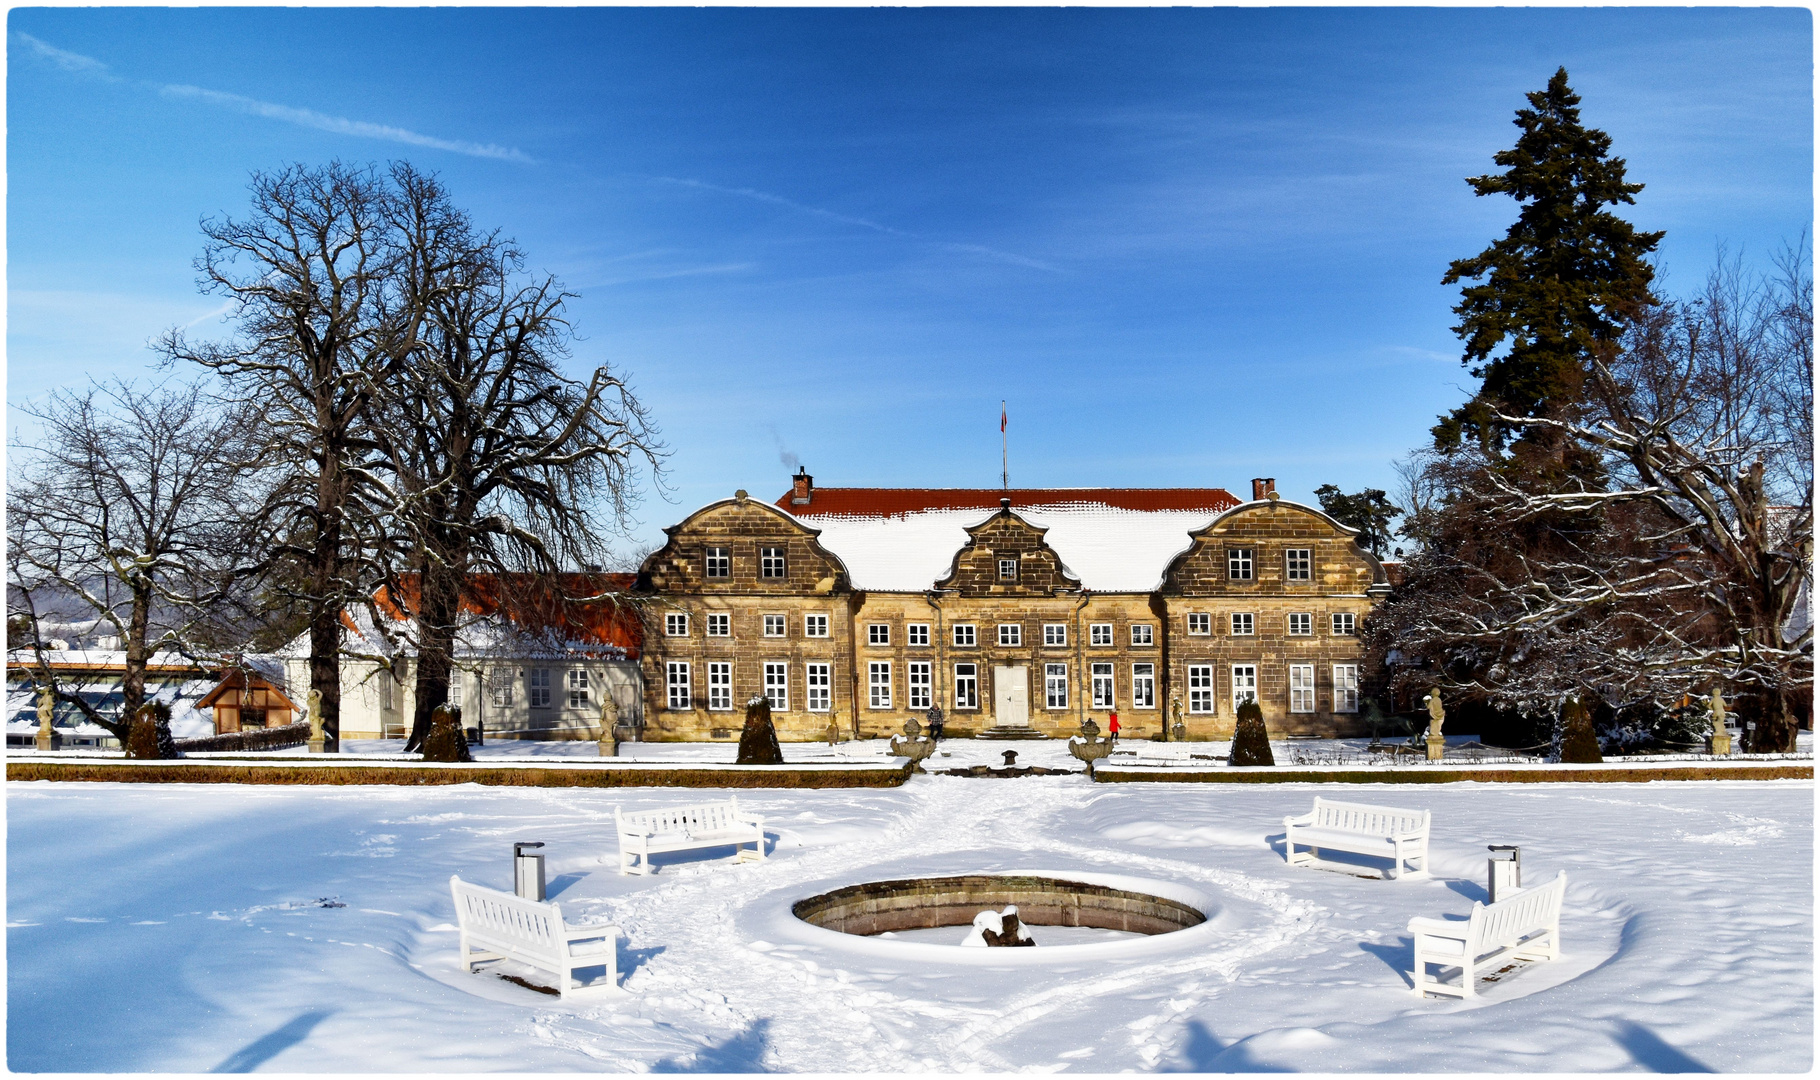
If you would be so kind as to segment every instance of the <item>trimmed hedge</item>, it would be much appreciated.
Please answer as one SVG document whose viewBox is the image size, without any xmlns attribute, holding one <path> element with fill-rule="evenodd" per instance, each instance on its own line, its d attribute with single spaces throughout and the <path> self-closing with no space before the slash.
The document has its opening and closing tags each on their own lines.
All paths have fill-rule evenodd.
<svg viewBox="0 0 1820 1080">
<path fill-rule="evenodd" d="M 179 761 L 164 763 L 20 760 L 7 762 L 6 779 L 17 782 L 39 780 L 80 782 L 299 785 L 377 785 L 410 786 L 472 783 L 492 786 L 605 787 L 807 788 L 900 787 L 910 775 L 907 767 L 837 770 L 761 770 L 722 766 L 684 769 L 550 769 L 401 764 L 394 766 L 349 766 L 324 763 L 295 766 L 198 764 Z"/>
<path fill-rule="evenodd" d="M 1424 768 L 1330 771 L 1181 771 L 1136 773 L 1101 767 L 1096 776 L 1097 782 L 1262 783 L 1405 784 L 1471 782 L 1500 783 L 1611 782 L 1631 783 L 1661 780 L 1731 780 L 1814 779 L 1813 765 L 1768 765 L 1755 767 L 1739 765 L 1693 765 L 1655 769 L 1619 766 L 1602 769 L 1491 769 L 1475 770 Z"/>
<path fill-rule="evenodd" d="M 306 744 L 311 730 L 308 722 L 304 721 L 280 727 L 248 729 L 195 739 L 177 740 L 174 745 L 178 752 L 247 751 L 283 749 Z"/>
</svg>

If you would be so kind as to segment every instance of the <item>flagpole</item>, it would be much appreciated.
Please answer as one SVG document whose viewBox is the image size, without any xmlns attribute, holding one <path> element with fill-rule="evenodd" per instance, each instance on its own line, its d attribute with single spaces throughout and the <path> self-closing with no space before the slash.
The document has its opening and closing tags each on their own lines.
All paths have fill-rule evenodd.
<svg viewBox="0 0 1820 1080">
<path fill-rule="evenodd" d="M 1002 398 L 1001 403 L 1002 478 L 1002 488 L 1008 492 L 1008 443 L 1006 433 L 1007 422 L 1006 403 Z"/>
</svg>

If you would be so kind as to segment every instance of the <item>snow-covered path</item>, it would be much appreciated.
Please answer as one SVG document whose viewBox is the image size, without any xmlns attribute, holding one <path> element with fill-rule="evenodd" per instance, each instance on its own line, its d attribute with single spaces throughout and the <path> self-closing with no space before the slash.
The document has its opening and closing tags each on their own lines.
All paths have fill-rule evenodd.
<svg viewBox="0 0 1820 1080">
<path fill-rule="evenodd" d="M 170 787 L 36 783 L 8 785 L 8 1066 L 25 1071 L 966 1071 L 1535 1070 L 1805 1071 L 1813 1061 L 1812 783 L 1801 782 L 1388 786 L 1345 792 L 1351 798 L 1434 810 L 1434 872 L 1390 881 L 1283 865 L 1281 817 L 1306 810 L 1315 786 L 1091 785 L 1081 777 L 974 779 L 932 776 L 898 789 L 740 793 L 777 841 L 769 861 L 731 866 L 716 852 L 671 857 L 652 878 L 616 874 L 612 808 L 666 806 L 714 794 L 657 790 Z M 1033 869 L 1199 891 L 1219 910 L 1208 926 L 1122 946 L 985 951 L 852 938 L 808 927 L 788 915 L 789 902 L 841 884 L 914 875 Z M 458 971 L 447 875 L 507 887 L 510 843 L 546 840 L 552 893 L 570 917 L 607 917 L 620 924 L 624 995 L 574 998 L 568 1005 L 492 976 Z M 1568 870 L 1563 960 L 1515 971 L 1471 1004 L 1416 999 L 1407 989 L 1409 917 L 1463 912 L 1483 894 L 1486 843 L 1520 843 L 1528 882 Z"/>
</svg>

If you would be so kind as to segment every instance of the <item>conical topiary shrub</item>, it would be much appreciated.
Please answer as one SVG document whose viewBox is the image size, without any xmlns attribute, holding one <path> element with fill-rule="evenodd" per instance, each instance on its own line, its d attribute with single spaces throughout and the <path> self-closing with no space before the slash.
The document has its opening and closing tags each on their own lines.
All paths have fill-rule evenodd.
<svg viewBox="0 0 1820 1080">
<path fill-rule="evenodd" d="M 143 759 L 156 759 L 173 758 L 177 756 L 170 727 L 170 709 L 167 703 L 152 700 L 140 706 L 134 713 L 126 749 L 128 758 Z"/>
<path fill-rule="evenodd" d="M 1589 713 L 1577 698 L 1571 697 L 1564 701 L 1557 727 L 1556 737 L 1558 758 L 1562 763 L 1601 763 L 1603 759 Z"/>
<path fill-rule="evenodd" d="M 1247 700 L 1237 709 L 1237 721 L 1229 756 L 1229 764 L 1236 766 L 1273 766 L 1274 761 L 1260 707 L 1255 701 Z"/>
<path fill-rule="evenodd" d="M 472 762 L 472 758 L 460 722 L 460 707 L 445 704 L 436 707 L 432 713 L 430 729 L 423 742 L 423 760 L 427 762 Z"/>
<path fill-rule="evenodd" d="M 772 720 L 770 703 L 767 697 L 762 695 L 754 697 L 748 703 L 746 718 L 739 745 L 736 764 L 784 764 L 781 750 Z"/>
</svg>

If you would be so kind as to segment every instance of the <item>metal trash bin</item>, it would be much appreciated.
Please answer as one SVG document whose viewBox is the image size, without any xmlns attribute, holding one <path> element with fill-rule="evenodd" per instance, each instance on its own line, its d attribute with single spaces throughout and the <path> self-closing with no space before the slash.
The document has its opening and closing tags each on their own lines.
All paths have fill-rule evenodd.
<svg viewBox="0 0 1820 1080">
<path fill-rule="evenodd" d="M 1488 860 L 1488 890 L 1490 903 L 1497 903 L 1501 896 L 1505 897 L 1521 889 L 1520 847 L 1513 845 L 1488 845 L 1488 850 L 1494 853 Z"/>
<path fill-rule="evenodd" d="M 515 842 L 513 846 L 514 866 L 514 891 L 517 896 L 539 902 L 544 901 L 546 897 L 545 858 L 543 854 L 525 850 L 544 847 L 543 842 Z"/>
</svg>

